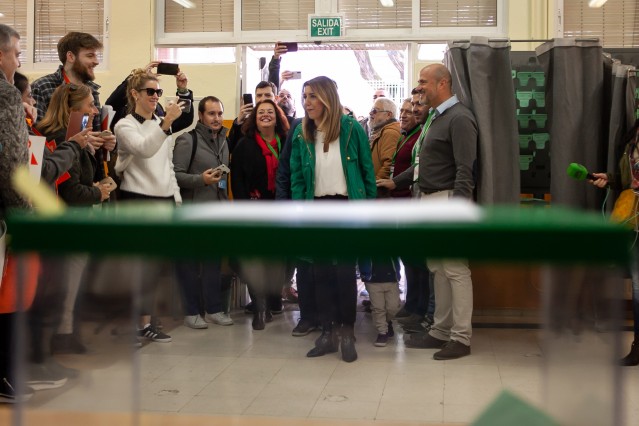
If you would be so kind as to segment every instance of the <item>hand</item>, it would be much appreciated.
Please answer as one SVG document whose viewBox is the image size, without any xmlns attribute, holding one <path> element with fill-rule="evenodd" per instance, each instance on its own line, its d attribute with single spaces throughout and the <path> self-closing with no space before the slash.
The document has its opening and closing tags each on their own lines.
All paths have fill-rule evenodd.
<svg viewBox="0 0 639 426">
<path fill-rule="evenodd" d="M 202 178 L 205 184 L 205 185 L 209 185 L 214 184 L 220 181 L 222 177 L 222 172 L 219 170 L 208 169 L 202 173 Z"/>
<path fill-rule="evenodd" d="M 91 147 L 95 150 L 99 149 L 100 148 L 104 145 L 104 140 L 100 135 L 101 132 L 94 132 L 92 131 L 88 133 L 88 142 Z"/>
<path fill-rule="evenodd" d="M 597 179 L 593 180 L 589 179 L 588 181 L 595 186 L 599 187 L 600 188 L 605 188 L 608 184 L 608 178 L 607 174 L 603 173 L 593 173 L 592 175 Z"/>
<path fill-rule="evenodd" d="M 116 139 L 114 135 L 110 131 L 107 135 L 105 132 L 101 132 L 101 137 L 103 141 L 103 145 L 102 147 L 106 149 L 108 151 L 113 151 L 116 145 Z"/>
<path fill-rule="evenodd" d="M 100 182 L 96 182 L 92 185 L 99 189 L 101 193 L 101 201 L 104 201 L 110 198 L 110 191 L 108 186 L 103 184 L 98 183 Z"/>
<path fill-rule="evenodd" d="M 162 62 L 160 61 L 153 61 L 148 64 L 147 64 L 145 68 L 148 73 L 154 74 L 153 71 L 154 68 L 158 68 L 156 67 Z"/>
<path fill-rule="evenodd" d="M 183 92 L 187 89 L 188 79 L 186 75 L 182 72 L 178 71 L 178 73 L 176 76 L 176 82 L 177 88 L 178 90 Z"/>
<path fill-rule="evenodd" d="M 252 103 L 250 104 L 246 104 L 241 106 L 239 114 L 237 118 L 237 122 L 240 126 L 246 119 L 251 113 L 253 109 L 253 105 Z"/>
<path fill-rule="evenodd" d="M 377 179 L 376 182 L 377 187 L 381 187 L 386 188 L 390 190 L 392 190 L 396 189 L 396 185 L 392 179 Z"/>
<path fill-rule="evenodd" d="M 281 73 L 281 78 L 280 76 L 281 82 L 292 79 L 293 75 L 293 72 L 291 71 L 286 70 Z"/>
<path fill-rule="evenodd" d="M 91 131 L 91 130 L 92 129 L 88 128 L 83 130 L 79 133 L 70 138 L 70 140 L 75 142 L 83 149 L 86 147 L 89 141 L 88 138 Z"/>
<path fill-rule="evenodd" d="M 32 123 L 36 121 L 37 119 L 37 109 L 35 106 L 28 104 L 30 103 L 23 102 L 23 105 L 25 112 L 26 117 L 32 120 Z"/>
<path fill-rule="evenodd" d="M 276 42 L 274 50 L 274 57 L 277 59 L 279 59 L 281 55 L 287 53 L 287 47 L 279 42 Z"/>
<path fill-rule="evenodd" d="M 169 125 L 182 115 L 182 108 L 181 103 L 170 103 L 166 106 L 165 115 L 165 121 L 167 121 L 168 119 Z"/>
</svg>

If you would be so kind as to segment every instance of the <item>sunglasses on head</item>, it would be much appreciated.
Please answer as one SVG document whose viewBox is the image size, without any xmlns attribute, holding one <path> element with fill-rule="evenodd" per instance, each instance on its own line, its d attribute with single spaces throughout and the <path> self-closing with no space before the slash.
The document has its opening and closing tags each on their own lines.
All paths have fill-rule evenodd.
<svg viewBox="0 0 639 426">
<path fill-rule="evenodd" d="M 145 88 L 144 88 L 137 90 L 140 92 L 147 92 L 145 93 L 149 96 L 153 96 L 155 94 L 159 95 L 158 96 L 158 97 L 162 97 L 163 91 L 163 89 Z"/>
</svg>

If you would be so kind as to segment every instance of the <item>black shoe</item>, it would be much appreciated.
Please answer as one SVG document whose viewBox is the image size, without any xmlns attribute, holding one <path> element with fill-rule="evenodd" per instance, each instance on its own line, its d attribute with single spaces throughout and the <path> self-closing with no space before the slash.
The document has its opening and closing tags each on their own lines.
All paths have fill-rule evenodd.
<svg viewBox="0 0 639 426">
<path fill-rule="evenodd" d="M 325 355 L 329 353 L 334 353 L 338 351 L 339 345 L 338 338 L 337 334 L 332 331 L 332 329 L 327 329 L 325 328 L 320 336 L 316 341 L 316 346 L 307 353 L 307 357 L 317 357 Z"/>
<path fill-rule="evenodd" d="M 389 336 L 387 332 L 386 334 L 378 334 L 377 337 L 376 341 L 374 342 L 374 346 L 379 347 L 384 347 L 387 345 Z"/>
<path fill-rule="evenodd" d="M 442 349 L 434 354 L 433 357 L 436 360 L 451 360 L 460 358 L 466 356 L 470 355 L 471 351 L 470 347 L 455 340 L 451 340 L 444 345 Z"/>
<path fill-rule="evenodd" d="M 255 312 L 253 315 L 252 326 L 253 330 L 264 330 L 265 328 L 265 312 Z"/>
<path fill-rule="evenodd" d="M 348 362 L 354 362 L 357 358 L 357 353 L 355 347 L 355 337 L 351 334 L 347 333 L 341 337 L 341 347 L 342 357 L 343 361 Z"/>
<path fill-rule="evenodd" d="M 410 336 L 410 338 L 406 339 L 404 343 L 406 347 L 414 348 L 431 349 L 440 349 L 448 342 L 444 340 L 438 339 L 432 336 L 427 332 L 417 333 Z"/>
<path fill-rule="evenodd" d="M 318 328 L 315 324 L 310 321 L 305 320 L 300 318 L 296 327 L 292 331 L 292 336 L 297 336 L 295 337 L 303 336 L 307 335 Z"/>
<path fill-rule="evenodd" d="M 11 404 L 18 403 L 22 403 L 27 401 L 34 395 L 34 391 L 31 387 L 25 386 L 22 394 L 17 394 L 14 388 L 8 380 L 9 379 L 2 377 L 4 378 L 0 378 L 0 403 L 7 403 Z"/>
<path fill-rule="evenodd" d="M 396 319 L 411 317 L 411 312 L 407 311 L 404 306 L 403 308 L 400 309 L 395 316 Z"/>
<path fill-rule="evenodd" d="M 424 322 L 416 324 L 412 323 L 410 324 L 402 325 L 403 330 L 404 329 L 405 334 L 420 333 L 427 333 L 430 329 L 430 327 L 426 324 L 425 320 Z"/>
<path fill-rule="evenodd" d="M 622 366 L 635 366 L 639 365 L 639 342 L 635 341 L 631 344 L 631 349 L 628 355 L 621 359 L 620 364 Z"/>
<path fill-rule="evenodd" d="M 244 310 L 245 314 L 253 314 L 254 312 L 254 306 L 253 302 L 249 302 L 248 304 L 244 306 Z"/>
<path fill-rule="evenodd" d="M 411 315 L 402 318 L 398 318 L 397 320 L 399 324 L 403 326 L 409 324 L 419 324 L 424 321 L 424 317 L 420 315 L 416 314 L 409 314 Z"/>
<path fill-rule="evenodd" d="M 387 337 L 392 337 L 395 335 L 392 323 L 392 321 L 388 321 L 388 324 Z"/>
<path fill-rule="evenodd" d="M 267 310 L 264 314 L 264 319 L 265 323 L 269 323 L 273 321 L 273 313 L 269 310 Z"/>
<path fill-rule="evenodd" d="M 72 333 L 73 334 L 54 334 L 51 338 L 51 354 L 83 354 L 87 352 L 87 348 L 81 342 L 76 334 Z"/>
</svg>

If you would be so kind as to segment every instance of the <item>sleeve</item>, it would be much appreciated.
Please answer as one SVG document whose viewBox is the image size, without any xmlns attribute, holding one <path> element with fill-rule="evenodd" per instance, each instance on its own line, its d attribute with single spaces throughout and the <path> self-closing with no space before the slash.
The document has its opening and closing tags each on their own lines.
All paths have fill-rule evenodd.
<svg viewBox="0 0 639 426">
<path fill-rule="evenodd" d="M 474 186 L 473 168 L 477 158 L 478 130 L 475 120 L 468 115 L 460 115 L 451 121 L 450 128 L 453 153 L 456 169 L 456 173 L 453 191 L 453 196 L 472 199 Z"/>
<path fill-rule="evenodd" d="M 179 118 L 174 121 L 171 126 L 172 132 L 176 133 L 182 130 L 186 129 L 192 125 L 194 120 L 194 115 L 193 92 L 190 90 L 188 90 L 188 94 L 181 94 L 176 91 L 176 95 L 181 99 L 187 99 L 191 101 L 191 108 L 189 112 L 181 114 Z"/>
<path fill-rule="evenodd" d="M 200 174 L 188 173 L 189 163 L 191 158 L 193 146 L 193 140 L 192 133 L 188 132 L 181 135 L 177 138 L 173 152 L 173 159 L 174 169 L 177 181 L 180 188 L 193 188 L 206 186 Z M 196 157 L 198 154 L 197 149 L 196 151 Z"/>
<path fill-rule="evenodd" d="M 45 83 L 42 79 L 38 79 L 32 83 L 32 97 L 36 102 L 36 106 L 38 113 L 38 119 L 42 119 L 45 115 L 47 110 L 50 99 L 45 90 Z"/>
<path fill-rule="evenodd" d="M 111 124 L 111 130 L 113 130 L 118 121 L 127 115 L 126 108 L 128 101 L 127 102 L 126 90 L 128 78 L 121 83 L 116 88 L 106 100 L 105 104 L 114 108 L 115 114 Z"/>
<path fill-rule="evenodd" d="M 232 126 L 228 134 L 228 141 L 229 153 L 233 153 L 240 140 L 242 137 L 241 125 L 237 124 L 237 117 L 233 122 Z"/>
<path fill-rule="evenodd" d="M 84 185 L 80 181 L 82 171 L 80 161 L 75 161 L 69 172 L 70 178 L 65 181 L 58 186 L 58 192 L 61 198 L 70 205 L 79 205 L 88 206 L 100 203 L 101 199 L 101 192 L 97 187 Z"/>
<path fill-rule="evenodd" d="M 290 171 L 290 186 L 291 198 L 294 200 L 302 200 L 306 199 L 307 190 L 302 168 L 302 160 L 301 156 L 302 152 L 302 144 L 307 143 L 300 137 L 298 136 L 293 138 L 291 142 Z M 293 133 L 297 135 L 299 130 Z"/>
<path fill-rule="evenodd" d="M 292 149 L 293 134 L 296 132 L 294 128 L 289 131 L 280 156 L 276 179 L 276 193 L 275 200 L 284 200 L 291 199 L 291 168 L 290 164 Z"/>
<path fill-rule="evenodd" d="M 381 166 L 375 178 L 382 179 L 386 179 L 390 177 L 390 171 L 392 163 L 393 154 L 394 154 L 398 139 L 400 138 L 400 133 L 394 128 L 388 128 L 382 134 L 377 144 L 375 155 L 379 156 Z"/>
<path fill-rule="evenodd" d="M 362 127 L 354 124 L 353 122 L 353 130 L 357 139 L 358 145 L 357 143 L 359 153 L 358 156 L 361 175 L 367 199 L 375 199 L 377 195 L 376 179 L 368 139 Z"/>
<path fill-rule="evenodd" d="M 415 165 L 411 165 L 410 167 L 398 175 L 393 177 L 392 179 L 396 186 L 396 189 L 405 189 L 409 187 L 413 184 L 414 177 L 414 173 Z"/>
<path fill-rule="evenodd" d="M 268 70 L 269 70 L 268 81 L 274 83 L 279 91 L 280 84 L 280 80 L 279 82 L 280 76 L 279 77 L 280 70 L 280 66 L 281 58 L 276 58 L 273 55 L 270 62 L 269 61 Z"/>
<path fill-rule="evenodd" d="M 174 198 L 176 205 L 182 205 L 182 199 L 180 189 L 176 177 L 173 160 L 173 154 L 175 146 L 175 142 L 173 138 L 169 137 L 169 142 L 172 146 L 169 147 L 169 160 L 170 174 L 171 174 L 170 178 L 173 186 L 173 190 Z"/>
<path fill-rule="evenodd" d="M 162 146 L 167 136 L 156 121 L 147 119 L 140 130 L 136 124 L 130 120 L 122 120 L 115 126 L 115 133 L 120 150 L 127 152 L 129 154 L 143 158 L 149 158 L 156 154 Z"/>
<path fill-rule="evenodd" d="M 246 154 L 246 139 L 243 138 L 238 144 L 233 154 L 231 162 L 231 184 L 234 199 L 250 199 L 249 189 L 246 184 L 247 178 L 247 166 L 246 162 L 248 158 Z"/>
<path fill-rule="evenodd" d="M 79 158 L 81 150 L 80 146 L 76 143 L 72 141 L 65 141 L 58 145 L 53 153 L 49 149 L 45 148 L 41 173 L 41 178 L 46 182 L 53 185 L 59 177 L 70 169 L 75 161 Z"/>
<path fill-rule="evenodd" d="M 19 167 L 28 165 L 28 135 L 24 111 L 18 90 L 13 89 L 10 97 L 3 92 L 0 98 L 0 122 L 3 126 L 0 135 L 0 208 L 27 208 L 31 205 L 24 199 L 12 188 L 11 180 L 14 171 Z M 0 212 L 1 217 L 4 212 Z"/>
</svg>

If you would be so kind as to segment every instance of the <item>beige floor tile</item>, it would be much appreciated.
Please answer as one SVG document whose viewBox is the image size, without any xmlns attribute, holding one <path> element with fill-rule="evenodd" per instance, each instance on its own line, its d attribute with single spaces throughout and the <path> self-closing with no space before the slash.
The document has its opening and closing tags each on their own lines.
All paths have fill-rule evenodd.
<svg viewBox="0 0 639 426">
<path fill-rule="evenodd" d="M 434 403 L 426 399 L 421 403 L 415 403 L 404 401 L 396 401 L 382 400 L 377 412 L 376 419 L 381 420 L 403 420 L 429 422 L 443 422 L 443 403 Z"/>
<path fill-rule="evenodd" d="M 471 422 L 475 419 L 482 413 L 486 406 L 482 404 L 444 404 L 444 416 L 443 421 L 446 423 L 462 423 L 466 424 Z"/>
<path fill-rule="evenodd" d="M 180 409 L 180 413 L 199 414 L 239 415 L 240 415 L 247 409 L 252 402 L 254 398 L 249 396 L 238 396 L 230 397 L 223 395 L 216 395 L 212 396 L 208 395 L 200 395 L 194 397 Z"/>
<path fill-rule="evenodd" d="M 309 416 L 318 399 L 301 396 L 297 398 L 287 398 L 272 396 L 263 396 L 257 397 L 249 406 L 245 411 L 244 415 L 268 416 L 285 417 L 297 417 L 304 418 Z"/>
<path fill-rule="evenodd" d="M 379 402 L 352 401 L 337 395 L 332 395 L 318 401 L 312 410 L 309 417 L 314 418 L 354 419 L 375 419 Z"/>
</svg>

